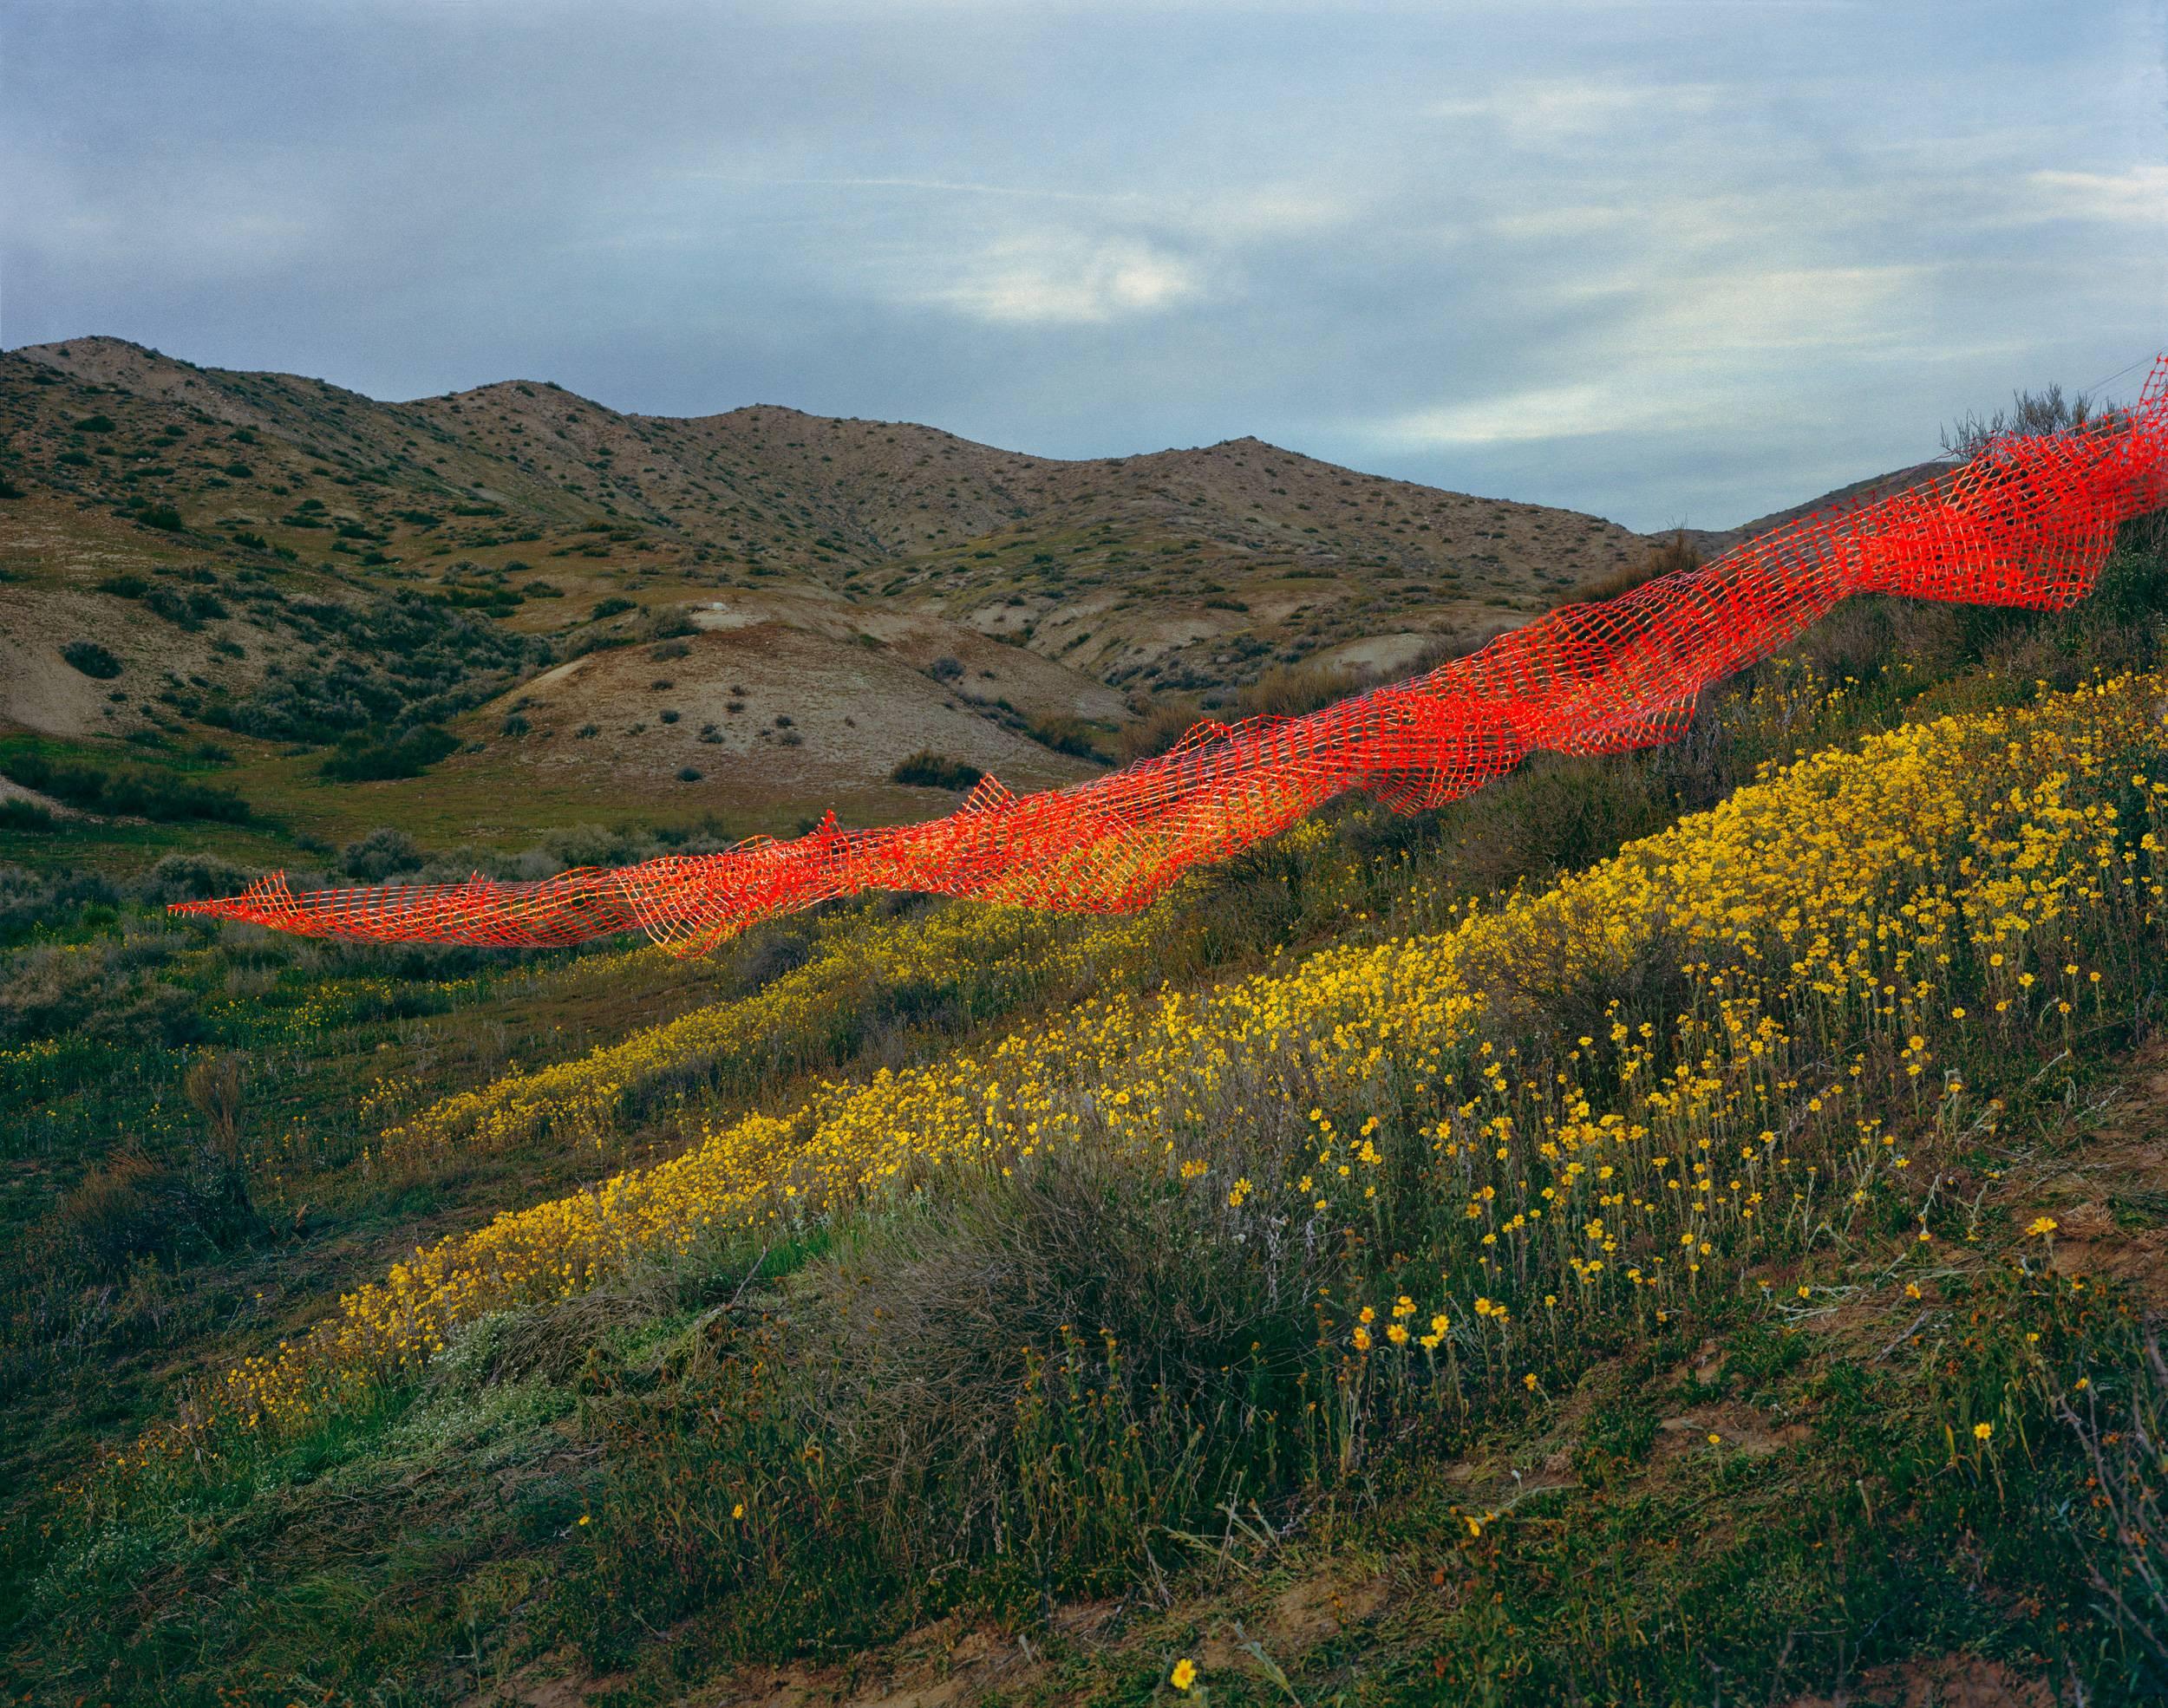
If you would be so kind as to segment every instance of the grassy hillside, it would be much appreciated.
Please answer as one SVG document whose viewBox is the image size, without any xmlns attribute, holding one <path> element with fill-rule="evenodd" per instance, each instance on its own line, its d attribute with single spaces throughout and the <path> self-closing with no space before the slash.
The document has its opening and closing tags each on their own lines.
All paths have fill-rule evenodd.
<svg viewBox="0 0 2168 1708">
<path fill-rule="evenodd" d="M 2162 1690 L 2159 1319 L 2168 1218 L 2161 1001 L 2168 561 L 2157 521 L 2129 529 L 2099 595 L 2062 619 L 1860 602 L 1710 701 L 1682 744 L 1619 760 L 1543 760 L 1470 800 L 1405 820 L 1351 801 L 1126 920 L 870 901 L 772 924 L 705 964 L 613 944 L 577 955 L 359 950 L 170 921 L 155 904 L 233 881 L 212 858 L 154 856 L 161 824 L 257 857 L 255 820 L 140 818 L 138 857 L 97 870 L 55 857 L 0 889 L 0 1150 L 9 1157 L 0 1399 L 8 1485 L 0 1668 L 33 1701 L 1146 1701 L 1205 1692 L 1218 1701 L 1787 1702 L 2008 1690 L 2019 1700 L 2148 1701 Z M 448 817 L 324 846 L 311 857 L 356 877 L 455 870 L 472 858 L 530 873 L 659 846 L 642 831 L 462 847 Z M 147 747 L 140 769 L 184 783 L 239 767 Z"/>
<path fill-rule="evenodd" d="M 1650 544 L 1600 518 L 1378 479 L 1250 440 L 1082 463 L 1020 456 L 911 424 L 829 420 L 763 405 L 691 420 L 629 416 L 535 381 L 389 405 L 298 376 L 213 371 L 114 339 L 85 338 L 0 354 L 0 731 L 152 756 L 213 750 L 266 834 L 335 844 L 390 822 L 509 851 L 602 799 L 628 824 L 786 832 L 833 805 L 852 823 L 889 821 L 939 809 L 942 792 L 895 780 L 898 765 L 929 752 L 1028 789 L 1077 779 L 1153 737 L 1153 719 L 1307 702 L 1475 642 L 1641 563 Z M 130 838 L 119 836 L 106 864 L 140 870 Z"/>
</svg>

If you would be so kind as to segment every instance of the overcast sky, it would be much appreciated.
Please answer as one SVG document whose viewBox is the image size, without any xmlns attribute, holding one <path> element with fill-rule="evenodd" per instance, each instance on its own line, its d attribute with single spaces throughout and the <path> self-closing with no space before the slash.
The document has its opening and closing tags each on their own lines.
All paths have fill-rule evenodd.
<svg viewBox="0 0 2168 1708">
<path fill-rule="evenodd" d="M 1727 525 L 1935 451 L 1942 421 L 2027 386 L 2097 382 L 2168 346 L 2168 1 L 1649 0 L 1644 3 L 1061 3 L 1061 0 L 856 0 L 561 4 L 547 0 L 0 1 L 0 344 L 111 333 L 211 366 L 295 370 L 393 400 L 515 377 L 550 379 L 619 409 L 697 414 L 755 402 L 933 424 L 996 446 L 1063 458 L 1115 455 L 1247 434 L 1381 474 L 1592 511 L 1637 527 Z"/>
</svg>

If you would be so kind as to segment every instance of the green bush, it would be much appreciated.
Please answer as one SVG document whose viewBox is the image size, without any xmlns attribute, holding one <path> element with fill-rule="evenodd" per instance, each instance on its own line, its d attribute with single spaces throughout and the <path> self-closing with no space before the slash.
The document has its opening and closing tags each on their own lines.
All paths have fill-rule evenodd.
<svg viewBox="0 0 2168 1708">
<path fill-rule="evenodd" d="M 980 769 L 963 761 L 922 750 L 898 763 L 891 773 L 891 780 L 901 784 L 955 791 L 969 790 L 985 775 Z"/>
<path fill-rule="evenodd" d="M 1229 1500 L 1271 1500 L 1306 1470 L 1295 1421 L 1314 1413 L 1317 1285 L 1332 1255 L 1295 1240 L 1244 1243 L 1226 1238 L 1211 1197 L 1140 1185 L 1087 1151 L 1065 1148 L 1004 1177 L 968 1183 L 935 1212 L 863 1232 L 849 1249 L 822 1256 L 675 1354 L 665 1382 L 598 1385 L 589 1414 L 606 1451 L 591 1542 L 571 1587 L 596 1622 L 582 1635 L 594 1662 L 620 1662 L 641 1640 L 630 1607 L 650 1620 L 719 1606 L 770 1640 L 874 1642 L 949 1608 L 957 1595 L 1109 1594 L 1143 1564 L 1155 1538 L 1203 1527 Z"/>
<path fill-rule="evenodd" d="M 349 877 L 362 882 L 376 883 L 398 873 L 417 870 L 426 863 L 423 852 L 408 835 L 395 827 L 381 826 L 344 847 L 338 855 L 340 869 Z"/>
<path fill-rule="evenodd" d="M 112 680 L 121 673 L 122 664 L 110 651 L 97 643 L 85 640 L 77 640 L 66 643 L 60 649 L 62 659 L 81 674 L 96 680 Z"/>
<path fill-rule="evenodd" d="M 49 832 L 56 829 L 57 822 L 50 812 L 37 803 L 17 797 L 11 797 L 0 801 L 0 832 L 36 833 Z"/>
<path fill-rule="evenodd" d="M 1083 720 L 1071 716 L 1054 716 L 1030 720 L 1026 732 L 1035 742 L 1055 751 L 1096 763 L 1108 763 L 1107 756 L 1097 745 L 1098 732 Z"/>
<path fill-rule="evenodd" d="M 248 735 L 315 745 L 344 740 L 357 746 L 380 742 L 385 731 L 435 724 L 493 697 L 530 663 L 548 661 L 548 644 L 448 610 L 419 592 L 406 591 L 364 604 L 297 597 L 278 606 L 274 617 L 299 641 L 323 646 L 336 638 L 341 650 L 326 663 L 290 668 L 276 662 L 246 697 L 206 706 L 202 720 Z M 156 589 L 144 603 L 185 627 L 201 621 L 167 590 Z"/>
<path fill-rule="evenodd" d="M 258 873 L 215 856 L 193 853 L 173 853 L 164 856 L 133 886 L 137 898 L 151 907 L 162 907 L 175 901 L 199 900 L 238 894 Z"/>
<path fill-rule="evenodd" d="M 190 610 L 188 601 L 180 594 L 166 586 L 153 586 L 139 596 L 147 609 L 187 632 L 194 632 L 202 627 L 202 619 Z"/>
<path fill-rule="evenodd" d="M 353 739 L 342 742 L 320 766 L 320 775 L 329 781 L 352 782 L 409 778 L 421 775 L 428 766 L 457 751 L 458 740 L 440 726 L 424 726 L 395 735 Z"/>
<path fill-rule="evenodd" d="M 109 772 L 91 763 L 56 760 L 36 750 L 7 755 L 0 766 L 12 780 L 84 811 L 173 822 L 199 819 L 238 823 L 251 817 L 248 804 L 231 791 L 163 773 Z"/>
</svg>

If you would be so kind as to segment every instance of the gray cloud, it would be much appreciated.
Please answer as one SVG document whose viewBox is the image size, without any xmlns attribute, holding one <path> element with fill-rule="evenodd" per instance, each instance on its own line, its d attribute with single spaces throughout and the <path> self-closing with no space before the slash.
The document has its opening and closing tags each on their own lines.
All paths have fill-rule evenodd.
<svg viewBox="0 0 2168 1708">
<path fill-rule="evenodd" d="M 2084 28 L 2037 4 L 1426 4 L 649 3 L 45 4 L 0 2 L 0 336 L 9 345 L 106 330 L 215 365 L 297 368 L 386 397 L 546 376 L 620 408 L 692 414 L 769 401 L 837 414 L 914 419 L 1042 455 L 1100 456 L 1253 433 L 1311 454 L 1432 483 L 1575 505 L 1640 525 L 1727 523 L 1934 449 L 1937 421 L 2025 384 L 2090 382 L 2168 341 L 2168 172 L 2159 10 L 2142 1 L 2096 10 Z"/>
</svg>

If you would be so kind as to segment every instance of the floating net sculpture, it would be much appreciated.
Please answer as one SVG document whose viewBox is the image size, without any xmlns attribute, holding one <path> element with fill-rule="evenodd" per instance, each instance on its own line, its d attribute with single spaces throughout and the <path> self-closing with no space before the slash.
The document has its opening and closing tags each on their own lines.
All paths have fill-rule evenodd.
<svg viewBox="0 0 2168 1708">
<path fill-rule="evenodd" d="M 1705 687 L 1777 650 L 1847 597 L 1868 592 L 2032 610 L 2060 610 L 2090 592 L 2121 521 L 2168 505 L 2168 355 L 2154 365 L 2138 407 L 2068 434 L 1993 439 L 1963 466 L 1910 491 L 1817 513 L 1744 544 L 1701 568 L 1662 576 L 1609 601 L 1564 607 L 1411 681 L 1360 694 L 1305 717 L 1199 723 L 1167 754 L 1079 785 L 1018 798 L 986 777 L 950 816 L 905 826 L 842 831 L 832 812 L 813 832 L 787 842 L 756 837 L 714 855 L 667 857 L 619 869 L 578 869 L 541 882 L 391 885 L 293 893 L 278 873 L 229 899 L 177 903 L 173 910 L 251 922 L 295 933 L 359 939 L 503 946 L 558 946 L 637 929 L 687 955 L 708 951 L 753 922 L 863 890 L 917 891 L 1056 910 L 1113 912 L 1143 906 L 1185 872 L 1275 834 L 1337 795 L 1357 789 L 1403 812 L 1434 806 L 1472 792 L 1539 749 L 1592 755 L 1661 743 L 1681 733 Z"/>
</svg>

